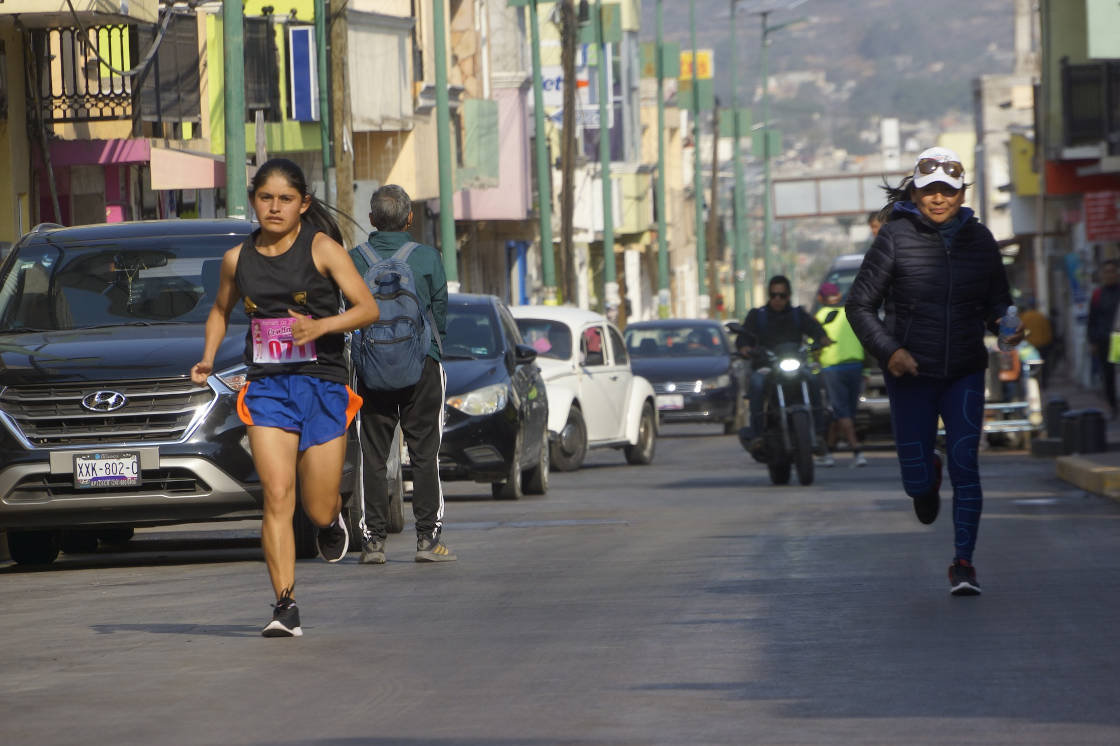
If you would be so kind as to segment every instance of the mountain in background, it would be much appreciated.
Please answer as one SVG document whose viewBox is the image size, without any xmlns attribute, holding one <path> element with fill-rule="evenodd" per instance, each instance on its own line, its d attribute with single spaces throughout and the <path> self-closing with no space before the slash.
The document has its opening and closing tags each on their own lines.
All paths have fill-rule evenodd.
<svg viewBox="0 0 1120 746">
<path fill-rule="evenodd" d="M 772 120 L 787 135 L 823 147 L 839 147 L 855 155 L 875 151 L 879 146 L 865 135 L 880 117 L 897 117 L 904 123 L 932 122 L 937 126 L 960 128 L 971 123 L 972 80 L 982 74 L 1006 74 L 1013 70 L 1013 0 L 943 0 L 935 4 L 925 0 L 809 0 L 792 11 L 771 13 L 770 26 L 804 16 L 808 21 L 771 33 L 770 60 Z M 696 0 L 697 47 L 715 49 L 715 90 L 721 102 L 730 102 L 730 64 L 729 0 Z M 760 90 L 761 33 L 759 16 L 748 13 L 753 4 L 748 0 L 739 3 L 738 28 L 741 103 L 754 106 L 756 122 L 761 116 L 755 98 Z M 666 38 L 690 49 L 688 0 L 665 0 L 664 25 Z M 642 40 L 655 39 L 655 2 L 642 2 Z"/>
</svg>

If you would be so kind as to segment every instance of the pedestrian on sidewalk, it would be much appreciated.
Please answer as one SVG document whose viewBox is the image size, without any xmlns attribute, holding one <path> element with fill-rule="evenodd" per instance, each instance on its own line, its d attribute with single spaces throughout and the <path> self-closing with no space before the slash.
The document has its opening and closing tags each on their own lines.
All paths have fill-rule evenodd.
<svg viewBox="0 0 1120 746">
<path fill-rule="evenodd" d="M 915 512 L 922 524 L 933 524 L 939 512 L 942 458 L 934 449 L 939 419 L 944 422 L 949 475 L 953 486 L 954 557 L 949 569 L 950 591 L 955 595 L 979 595 L 980 588 L 972 562 L 982 507 L 978 454 L 984 411 L 985 372 L 989 355 L 983 339 L 985 327 L 994 333 L 1012 300 L 997 243 L 964 202 L 966 187 L 961 159 L 950 149 L 935 147 L 921 153 L 912 172 L 897 187 L 887 188 L 889 212 L 853 283 L 846 306 L 848 319 L 864 347 L 879 360 L 884 370 L 904 491 L 912 498 Z M 1021 323 L 1008 343 L 1019 344 L 1023 335 Z M 877 311 L 885 303 L 885 317 L 881 320 Z"/>
<path fill-rule="evenodd" d="M 1118 411 L 1115 377 L 1115 364 L 1109 362 L 1109 351 L 1111 334 L 1116 326 L 1117 318 L 1117 310 L 1120 305 L 1120 263 L 1115 259 L 1106 259 L 1099 268 L 1100 286 L 1093 291 L 1090 302 L 1087 335 L 1091 354 L 1101 375 L 1104 397 L 1110 409 L 1112 419 L 1117 419 Z"/>
<path fill-rule="evenodd" d="M 298 479 L 303 510 L 318 529 L 316 540 L 321 558 L 336 563 L 347 553 L 349 538 L 339 490 L 346 451 L 346 430 L 362 402 L 348 385 L 344 333 L 376 321 L 379 308 L 341 243 L 341 233 L 326 207 L 309 192 L 304 174 L 294 162 L 276 158 L 261 165 L 250 184 L 249 197 L 260 225 L 244 243 L 227 250 L 222 261 L 218 291 L 206 324 L 203 357 L 190 371 L 192 382 L 204 386 L 213 372 L 214 358 L 226 333 L 231 312 L 240 298 L 251 321 L 244 348 L 248 379 L 238 396 L 237 412 L 247 428 L 254 466 L 260 479 L 263 496 L 262 547 L 276 601 L 271 621 L 261 631 L 265 637 L 302 636 L 298 609 L 294 600 L 295 550 L 293 523 Z M 350 303 L 347 310 L 339 314 L 339 291 Z"/>
<path fill-rule="evenodd" d="M 438 456 L 442 435 L 446 394 L 446 375 L 441 362 L 440 344 L 434 335 L 446 338 L 447 284 L 441 256 L 435 248 L 418 243 L 407 256 L 406 262 L 412 272 L 420 308 L 426 317 L 434 322 L 433 337 L 418 382 L 408 388 L 371 391 L 359 380 L 359 392 L 364 400 L 361 413 L 364 501 L 362 564 L 384 564 L 390 499 L 387 478 L 387 464 L 397 425 L 401 427 L 409 451 L 413 482 L 412 506 L 417 537 L 415 562 L 444 562 L 458 559 L 442 541 L 444 499 L 439 474 Z M 369 235 L 369 245 L 381 259 L 388 259 L 413 240 L 407 231 L 413 222 L 412 201 L 404 189 L 396 185 L 384 185 L 371 198 L 369 218 L 376 231 Z"/>
<path fill-rule="evenodd" d="M 835 343 L 820 350 L 819 357 L 821 371 L 834 419 L 830 424 L 827 435 L 828 450 L 834 453 L 840 434 L 844 437 L 853 453 L 852 468 L 868 466 L 855 430 L 854 417 L 863 385 L 864 350 L 847 319 L 839 286 L 830 282 L 823 282 L 818 290 L 822 305 L 815 315 L 828 336 Z"/>
</svg>

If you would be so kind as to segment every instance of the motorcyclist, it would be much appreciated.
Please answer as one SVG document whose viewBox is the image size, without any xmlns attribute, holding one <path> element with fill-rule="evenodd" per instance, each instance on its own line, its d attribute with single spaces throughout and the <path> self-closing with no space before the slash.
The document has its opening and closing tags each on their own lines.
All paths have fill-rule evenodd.
<svg viewBox="0 0 1120 746">
<path fill-rule="evenodd" d="M 749 386 L 750 414 L 750 438 L 757 438 L 762 435 L 765 386 L 768 373 L 767 351 L 772 351 L 782 345 L 794 344 L 799 345 L 807 338 L 817 340 L 821 346 L 831 345 L 832 341 L 820 323 L 807 310 L 791 305 L 791 287 L 789 279 L 782 275 L 775 275 L 768 282 L 769 300 L 764 306 L 750 310 L 736 339 L 736 347 L 741 355 L 751 361 L 752 369 Z M 821 401 L 819 382 L 813 380 L 809 387 L 812 407 L 815 413 L 820 411 Z"/>
</svg>

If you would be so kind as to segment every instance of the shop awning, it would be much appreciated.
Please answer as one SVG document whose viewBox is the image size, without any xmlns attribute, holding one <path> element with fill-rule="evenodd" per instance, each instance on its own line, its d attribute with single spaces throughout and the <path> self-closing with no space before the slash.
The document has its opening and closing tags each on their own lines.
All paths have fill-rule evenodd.
<svg viewBox="0 0 1120 746">
<path fill-rule="evenodd" d="M 210 189 L 225 186 L 225 164 L 221 156 L 215 157 L 203 154 L 152 147 L 150 162 L 151 190 Z"/>
</svg>

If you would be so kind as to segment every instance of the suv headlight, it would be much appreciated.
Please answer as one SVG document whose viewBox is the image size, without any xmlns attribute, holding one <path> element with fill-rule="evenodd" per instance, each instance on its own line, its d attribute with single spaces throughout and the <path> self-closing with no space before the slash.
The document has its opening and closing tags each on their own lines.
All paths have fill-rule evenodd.
<svg viewBox="0 0 1120 746">
<path fill-rule="evenodd" d="M 488 386 L 469 392 L 451 397 L 446 400 L 446 404 L 471 416 L 487 415 L 492 414 L 505 408 L 509 395 L 509 389 L 507 384 L 502 383 Z"/>
<path fill-rule="evenodd" d="M 701 382 L 703 389 L 708 390 L 729 387 L 731 384 L 731 379 L 730 374 L 726 373 L 712 378 L 705 379 Z"/>
<path fill-rule="evenodd" d="M 797 371 L 801 366 L 801 362 L 795 358 L 784 358 L 779 363 L 779 368 L 783 371 L 789 373 Z"/>
<path fill-rule="evenodd" d="M 247 384 L 247 366 L 242 363 L 237 366 L 215 374 L 214 375 L 221 383 L 233 392 L 238 392 Z"/>
</svg>

